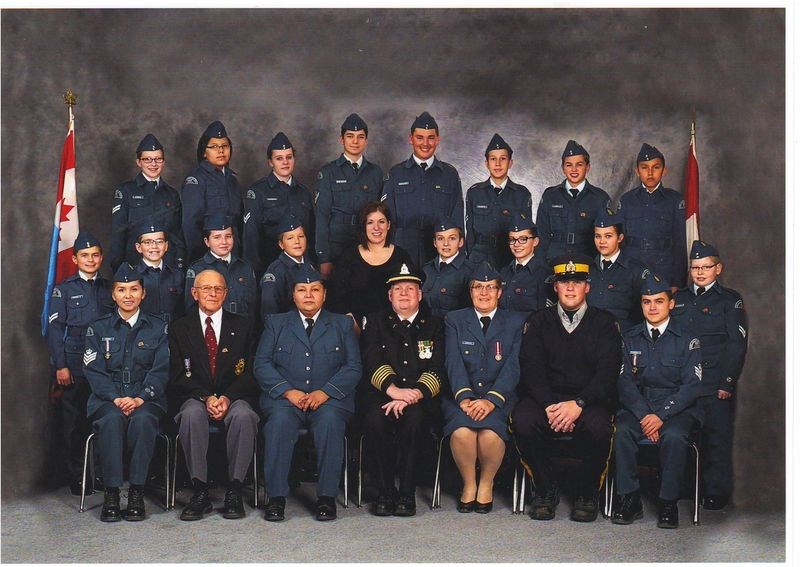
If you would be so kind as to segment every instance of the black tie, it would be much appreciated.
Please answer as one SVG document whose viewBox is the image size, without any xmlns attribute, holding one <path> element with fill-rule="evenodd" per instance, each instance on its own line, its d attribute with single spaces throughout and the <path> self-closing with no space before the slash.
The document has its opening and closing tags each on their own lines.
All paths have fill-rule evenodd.
<svg viewBox="0 0 800 567">
<path fill-rule="evenodd" d="M 660 332 L 658 328 L 652 328 L 651 333 L 653 342 L 654 341 L 655 342 L 659 337 L 661 333 Z"/>
<path fill-rule="evenodd" d="M 159 267 L 154 267 L 150 266 L 149 268 L 148 266 L 148 270 L 156 273 L 160 273 L 161 272 L 161 268 Z"/>
<path fill-rule="evenodd" d="M 93 287 L 95 283 L 95 281 L 94 279 L 91 279 L 87 280 L 87 282 L 90 287 Z"/>
<path fill-rule="evenodd" d="M 305 318 L 305 321 L 307 325 L 306 328 L 306 333 L 309 338 L 310 338 L 313 329 L 314 323 L 314 322 L 313 318 Z"/>
<path fill-rule="evenodd" d="M 571 324 L 573 322 L 575 314 L 577 313 L 577 310 L 570 311 L 566 310 L 564 311 L 568 318 Z"/>
<path fill-rule="evenodd" d="M 698 296 L 704 294 L 706 290 L 706 288 L 701 286 L 697 288 L 697 294 Z"/>
<path fill-rule="evenodd" d="M 421 161 L 420 166 L 424 172 L 426 170 L 428 166 L 427 162 L 422 162 Z"/>
<path fill-rule="evenodd" d="M 229 267 L 229 262 L 228 260 L 220 259 L 219 260 L 226 268 Z"/>
<path fill-rule="evenodd" d="M 522 264 L 518 263 L 516 263 L 514 267 L 514 272 L 517 273 L 522 270 L 524 266 Z"/>
<path fill-rule="evenodd" d="M 608 270 L 611 266 L 612 265 L 612 261 L 610 260 L 602 260 L 603 267 L 603 271 L 604 271 Z"/>
<path fill-rule="evenodd" d="M 502 187 L 496 186 L 493 187 L 496 194 L 497 196 L 498 194 L 498 197 L 502 190 Z"/>
<path fill-rule="evenodd" d="M 485 317 L 480 317 L 480 320 L 482 327 L 483 334 L 486 335 L 490 324 L 492 319 L 488 316 L 483 316 Z"/>
<path fill-rule="evenodd" d="M 355 173 L 357 174 L 359 169 L 359 164 L 356 162 L 351 162 L 351 165 Z"/>
<path fill-rule="evenodd" d="M 403 320 L 402 323 L 403 327 L 407 329 L 411 326 L 411 321 L 409 320 Z"/>
<path fill-rule="evenodd" d="M 574 188 L 570 188 L 569 191 L 573 199 L 576 199 L 579 193 L 579 190 Z"/>
</svg>

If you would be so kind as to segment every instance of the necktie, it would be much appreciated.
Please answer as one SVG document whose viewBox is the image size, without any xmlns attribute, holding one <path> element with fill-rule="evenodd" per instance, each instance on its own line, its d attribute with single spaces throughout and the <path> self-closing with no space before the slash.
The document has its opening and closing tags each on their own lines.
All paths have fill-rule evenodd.
<svg viewBox="0 0 800 567">
<path fill-rule="evenodd" d="M 359 166 L 357 162 L 351 162 L 351 165 L 355 173 L 357 174 L 359 169 Z"/>
<path fill-rule="evenodd" d="M 219 260 L 226 268 L 229 267 L 229 262 L 228 260 L 220 259 Z"/>
<path fill-rule="evenodd" d="M 602 260 L 603 267 L 603 271 L 604 271 L 608 270 L 611 266 L 612 265 L 612 261 L 610 260 Z"/>
<path fill-rule="evenodd" d="M 571 324 L 573 321 L 574 317 L 577 312 L 577 310 L 570 311 L 566 310 L 564 312 L 567 316 Z"/>
<path fill-rule="evenodd" d="M 420 166 L 424 172 L 426 170 L 428 166 L 427 162 L 422 162 L 421 161 Z"/>
<path fill-rule="evenodd" d="M 212 380 L 215 378 L 216 364 L 216 360 L 218 345 L 215 333 L 213 327 L 211 317 L 206 317 L 205 324 L 206 322 L 205 336 L 205 340 L 208 354 Z"/>
<path fill-rule="evenodd" d="M 502 187 L 496 186 L 493 187 L 493 188 L 497 196 L 498 194 L 498 197 L 502 190 Z"/>
<path fill-rule="evenodd" d="M 95 281 L 94 279 L 91 279 L 87 280 L 87 282 L 90 287 L 93 287 L 95 283 Z"/>
<path fill-rule="evenodd" d="M 569 191 L 573 199 L 576 199 L 579 193 L 579 190 L 574 188 L 570 188 Z"/>
<path fill-rule="evenodd" d="M 652 328 L 651 333 L 653 342 L 654 341 L 656 341 L 659 337 L 661 333 L 660 332 L 658 328 Z"/>
<path fill-rule="evenodd" d="M 305 318 L 305 321 L 307 325 L 306 328 L 306 333 L 309 338 L 310 338 L 313 329 L 314 323 L 314 322 L 313 318 Z"/>
<path fill-rule="evenodd" d="M 149 268 L 148 266 L 148 270 L 156 273 L 160 273 L 161 272 L 161 268 L 159 267 L 154 267 L 150 266 Z"/>
<path fill-rule="evenodd" d="M 704 294 L 706 290 L 705 287 L 699 286 L 697 289 L 697 294 L 698 296 Z"/>
<path fill-rule="evenodd" d="M 402 323 L 403 327 L 407 329 L 411 326 L 411 321 L 407 320 L 403 320 Z"/>
<path fill-rule="evenodd" d="M 517 273 L 522 270 L 524 266 L 523 265 L 519 263 L 515 263 L 514 270 L 515 273 Z"/>
<path fill-rule="evenodd" d="M 487 316 L 483 316 L 485 317 L 480 317 L 480 321 L 482 326 L 483 334 L 486 335 L 490 324 L 491 322 L 491 318 Z"/>
</svg>

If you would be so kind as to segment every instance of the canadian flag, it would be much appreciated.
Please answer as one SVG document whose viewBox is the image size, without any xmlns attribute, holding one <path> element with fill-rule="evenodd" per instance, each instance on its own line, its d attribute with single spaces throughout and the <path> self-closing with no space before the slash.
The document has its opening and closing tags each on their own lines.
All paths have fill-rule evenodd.
<svg viewBox="0 0 800 567">
<path fill-rule="evenodd" d="M 684 197 L 685 202 L 686 226 L 686 235 L 687 257 L 688 257 L 693 242 L 700 239 L 699 226 L 699 172 L 696 151 L 695 123 L 693 119 L 691 127 L 691 134 L 686 169 Z"/>
</svg>

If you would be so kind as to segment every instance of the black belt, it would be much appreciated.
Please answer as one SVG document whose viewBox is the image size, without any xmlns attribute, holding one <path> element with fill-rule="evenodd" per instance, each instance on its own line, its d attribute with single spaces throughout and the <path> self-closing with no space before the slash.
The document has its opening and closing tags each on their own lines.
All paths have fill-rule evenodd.
<svg viewBox="0 0 800 567">
<path fill-rule="evenodd" d="M 565 242 L 568 244 L 585 243 L 588 239 L 581 233 L 566 233 L 566 235 L 562 234 L 554 234 L 551 238 L 552 242 Z"/>
<path fill-rule="evenodd" d="M 347 215 L 337 214 L 332 217 L 332 221 L 334 224 L 351 225 L 358 225 L 359 223 L 358 215 Z"/>
<path fill-rule="evenodd" d="M 68 337 L 77 337 L 84 338 L 88 326 L 70 326 L 67 328 L 66 335 Z"/>
<path fill-rule="evenodd" d="M 487 245 L 492 246 L 496 246 L 498 242 L 498 237 L 495 235 L 488 235 L 490 236 L 482 235 L 476 235 L 476 244 Z"/>
<path fill-rule="evenodd" d="M 111 373 L 112 381 L 119 383 L 128 384 L 132 383 L 131 378 L 131 371 L 127 370 L 117 371 Z M 143 381 L 140 379 L 132 381 L 136 383 Z"/>
<path fill-rule="evenodd" d="M 653 239 L 633 237 L 628 237 L 626 240 L 629 246 L 644 250 L 666 250 L 670 249 L 672 243 L 671 238 L 657 238 Z"/>
</svg>

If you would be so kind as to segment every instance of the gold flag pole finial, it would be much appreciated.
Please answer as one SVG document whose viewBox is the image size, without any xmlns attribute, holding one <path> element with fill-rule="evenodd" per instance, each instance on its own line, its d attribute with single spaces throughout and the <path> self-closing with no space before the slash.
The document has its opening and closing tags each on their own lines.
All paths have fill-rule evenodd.
<svg viewBox="0 0 800 567">
<path fill-rule="evenodd" d="M 63 98 L 65 103 L 68 107 L 69 111 L 70 119 L 71 122 L 73 120 L 72 107 L 77 104 L 77 96 L 71 89 L 67 89 L 67 91 L 63 94 Z"/>
</svg>

